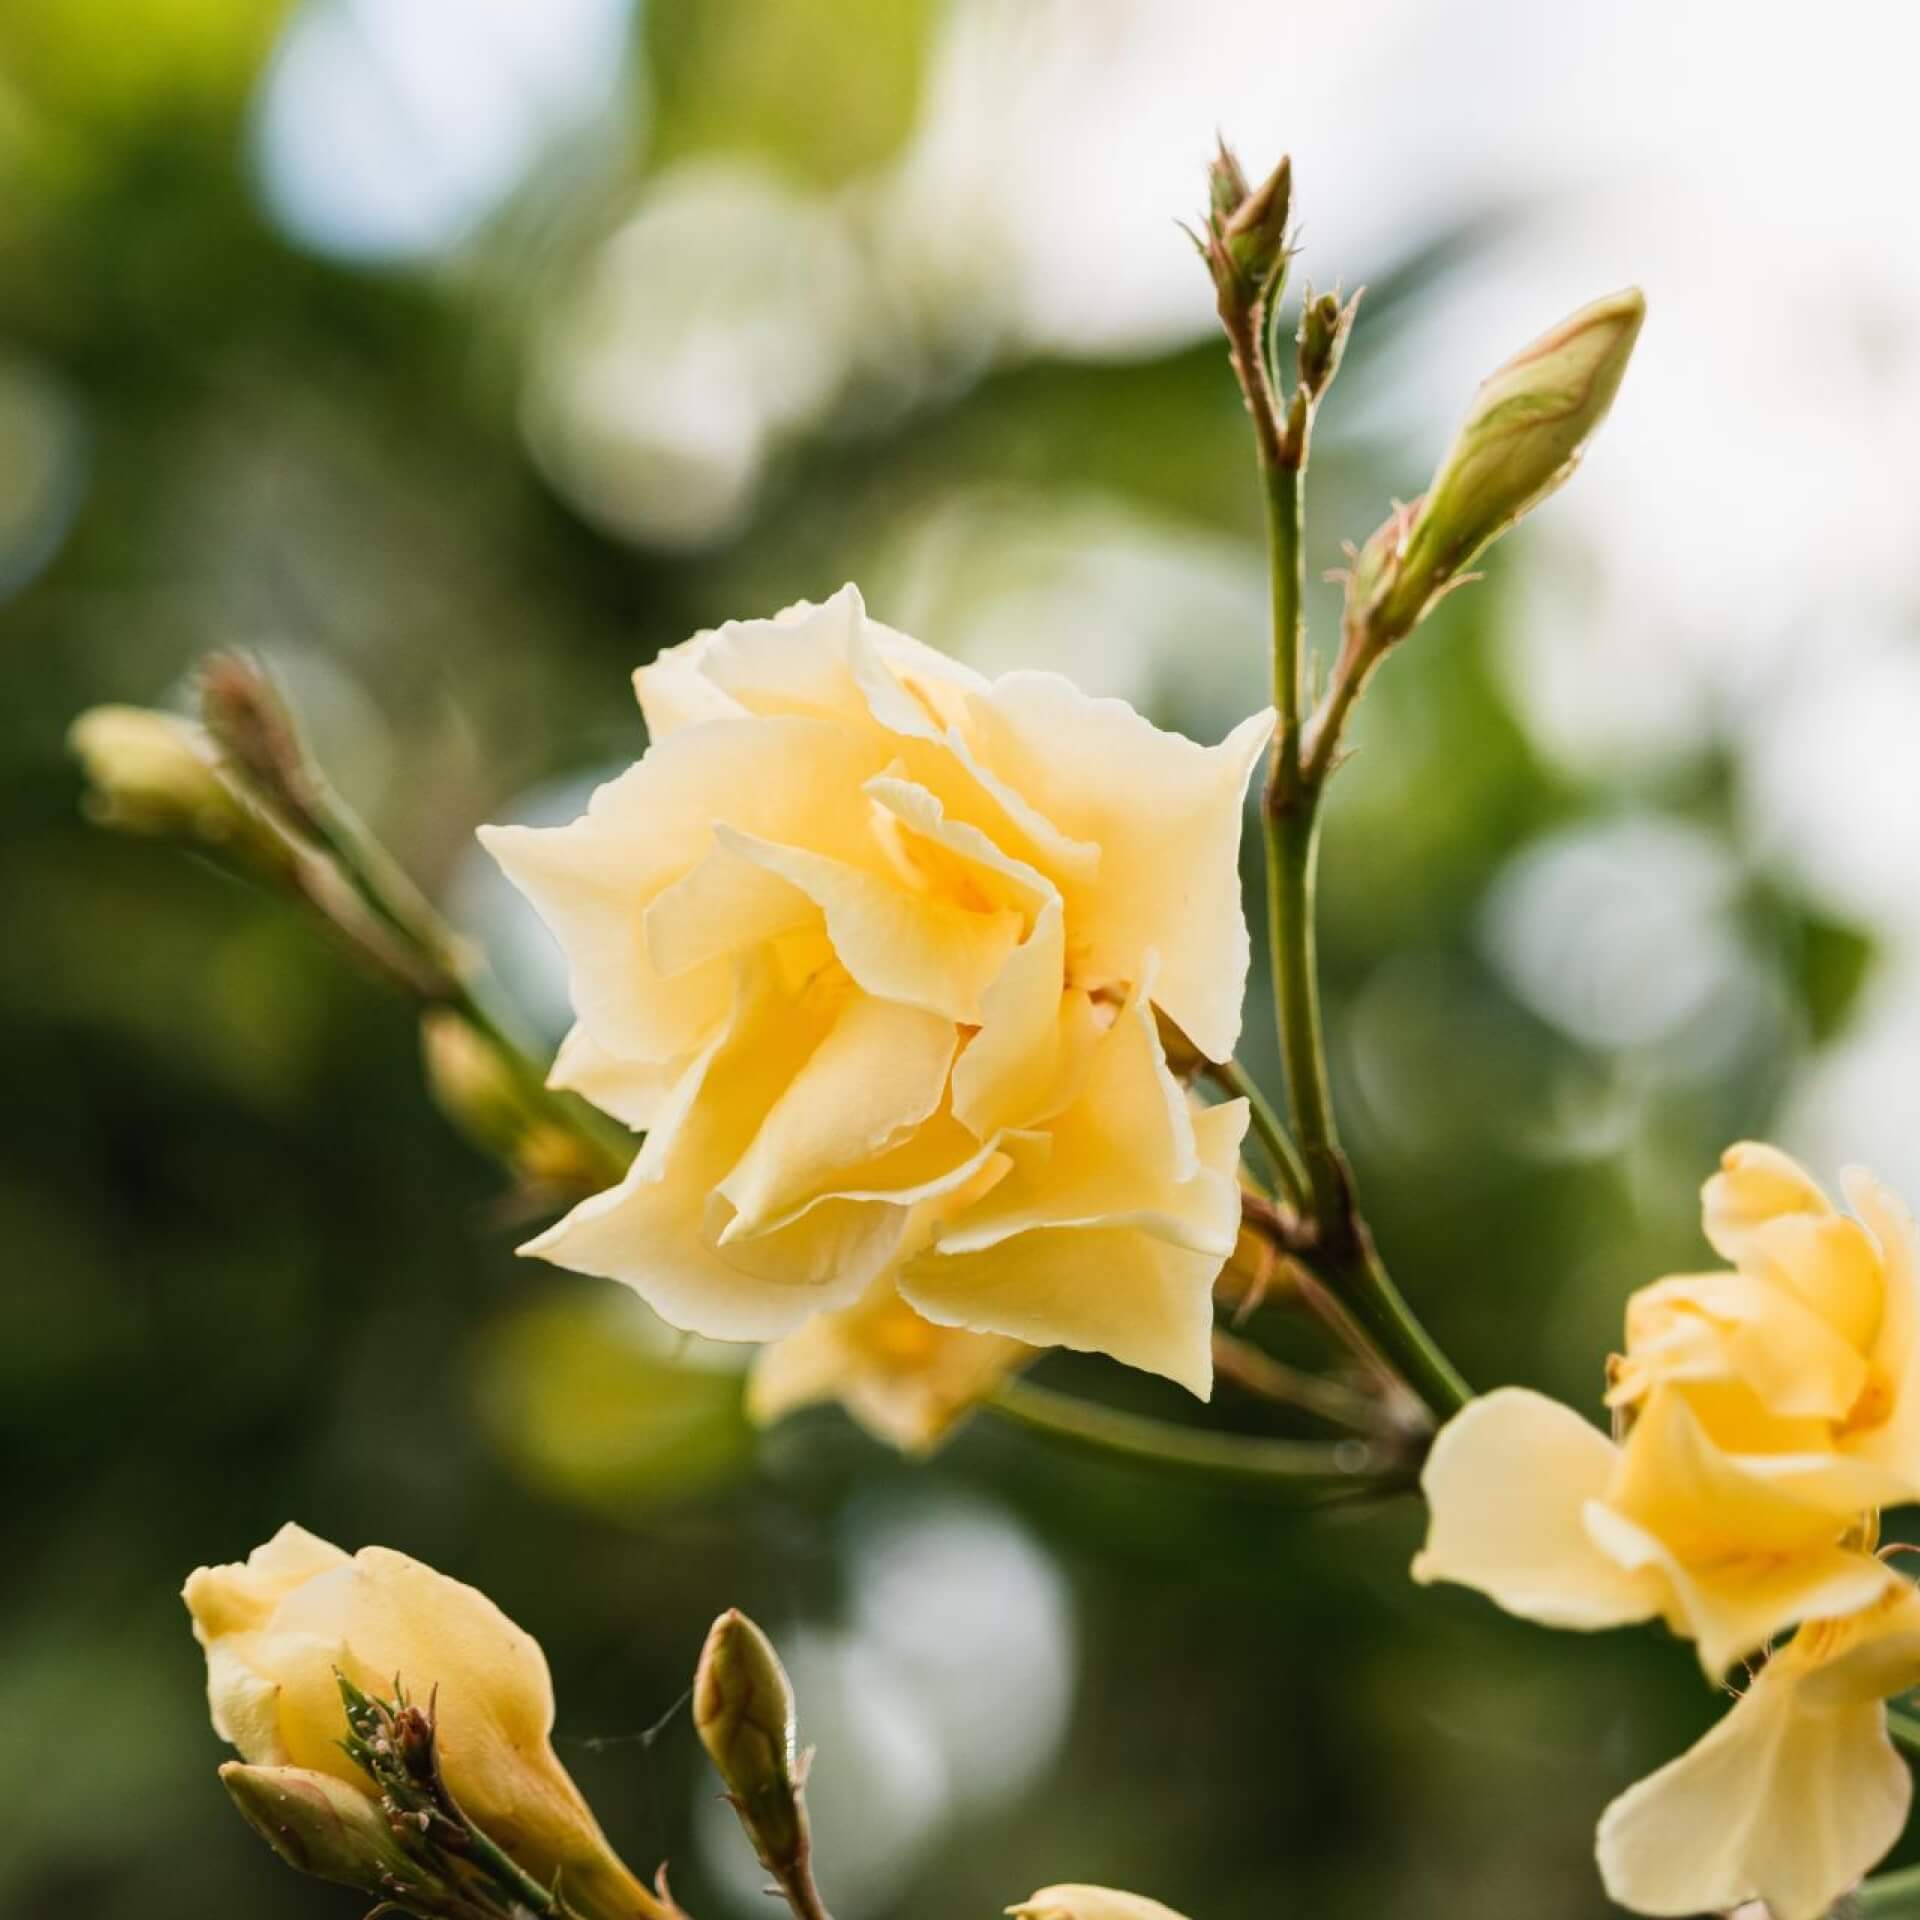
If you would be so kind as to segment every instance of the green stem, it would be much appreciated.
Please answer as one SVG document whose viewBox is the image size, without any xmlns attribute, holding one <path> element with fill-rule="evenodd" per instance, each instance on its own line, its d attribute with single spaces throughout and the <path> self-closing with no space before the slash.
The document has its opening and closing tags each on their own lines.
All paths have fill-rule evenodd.
<svg viewBox="0 0 1920 1920">
<path fill-rule="evenodd" d="M 1204 1072 L 1227 1094 L 1248 1100 L 1251 1130 L 1259 1140 L 1288 1201 L 1297 1209 L 1305 1205 L 1309 1191 L 1304 1165 L 1271 1102 L 1236 1058 L 1223 1063 L 1206 1062 Z"/>
<path fill-rule="evenodd" d="M 1885 1916 L 1920 1915 L 1920 1866 L 1866 1880 L 1849 1901 L 1843 1901 L 1834 1911 L 1834 1920 L 1855 1920 L 1855 1916 L 1881 1915 Z"/>
<path fill-rule="evenodd" d="M 986 1404 L 1019 1424 L 1081 1447 L 1166 1469 L 1201 1473 L 1273 1489 L 1283 1485 L 1308 1501 L 1395 1490 L 1409 1483 L 1404 1470 L 1365 1441 L 1305 1442 L 1199 1431 L 1093 1404 L 1028 1382 L 1010 1380 L 995 1390 Z"/>
<path fill-rule="evenodd" d="M 1920 1715 L 1909 1709 L 1890 1705 L 1887 1708 L 1888 1733 L 1895 1742 L 1913 1752 L 1920 1755 Z"/>
<path fill-rule="evenodd" d="M 1301 475 L 1287 466 L 1264 464 L 1272 580 L 1274 695 L 1278 717 L 1265 802 L 1270 951 L 1277 1022 L 1286 1074 L 1291 1133 L 1305 1163 L 1309 1209 L 1317 1241 L 1302 1253 L 1438 1420 L 1464 1406 L 1471 1391 L 1394 1287 L 1355 1208 L 1332 1108 L 1318 986 L 1314 904 L 1320 802 L 1337 740 L 1323 729 L 1310 762 L 1302 764 L 1300 714 L 1303 579 Z"/>
</svg>

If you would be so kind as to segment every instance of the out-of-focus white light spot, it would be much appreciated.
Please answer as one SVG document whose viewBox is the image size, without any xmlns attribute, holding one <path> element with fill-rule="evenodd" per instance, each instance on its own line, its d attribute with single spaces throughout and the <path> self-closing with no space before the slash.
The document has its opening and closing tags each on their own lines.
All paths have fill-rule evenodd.
<svg viewBox="0 0 1920 1920">
<path fill-rule="evenodd" d="M 255 144 L 262 191 L 272 215 L 298 243 L 323 254 L 364 263 L 428 259 L 457 243 L 504 201 L 549 143 L 602 115 L 620 97 L 631 0 L 307 0 L 294 15 L 266 72 L 256 114 Z"/>
<path fill-rule="evenodd" d="M 1775 1136 L 1815 1167 L 1831 1170 L 1851 1164 L 1866 1164 L 1896 1191 L 1908 1197 L 1920 1192 L 1920 1075 L 1913 1070 L 1920 1053 L 1920 952 L 1897 951 L 1884 961 L 1845 1036 L 1812 1061 L 1785 1110 Z"/>
<path fill-rule="evenodd" d="M 963 1809 L 990 1807 L 1022 1796 L 1051 1764 L 1063 1735 L 1073 1694 L 1074 1634 L 1066 1585 L 1047 1553 L 1003 1512 L 979 1503 L 916 1503 L 912 1509 L 894 1508 L 858 1516 L 849 1578 L 859 1634 L 893 1661 L 934 1727 L 950 1771 L 952 1796 Z"/>
<path fill-rule="evenodd" d="M 655 186 L 637 214 L 601 248 L 582 285 L 556 309 L 536 350 L 523 418 L 532 449 L 553 482 L 589 516 L 619 534 L 664 546 L 693 546 L 726 536 L 742 522 L 768 454 L 781 435 L 817 416 L 842 385 L 850 363 L 857 270 L 846 236 L 830 208 L 743 164 L 684 167 Z"/>
<path fill-rule="evenodd" d="M 884 1652 L 857 1637 L 798 1629 L 774 1634 L 799 1700 L 804 1738 L 817 1754 L 806 1785 L 822 1894 L 840 1920 L 874 1920 L 893 1911 L 946 1817 L 950 1797 L 946 1764 L 915 1693 Z M 732 1810 L 703 1791 L 696 1816 L 701 1852 L 708 1871 L 735 1897 L 742 1914 L 766 1915 L 766 1875 L 755 1861 Z"/>
<path fill-rule="evenodd" d="M 1728 913 L 1740 884 L 1737 868 L 1717 841 L 1681 821 L 1642 816 L 1575 827 L 1529 846 L 1497 878 L 1485 906 L 1482 944 L 1516 996 L 1538 1015 L 1586 1045 L 1609 1050 L 1644 1049 L 1717 1031 L 1735 1010 L 1752 1005 L 1754 974 Z"/>
<path fill-rule="evenodd" d="M 1265 701 L 1265 660 L 1257 642 L 1266 618 L 1264 569 L 1243 543 L 1175 528 L 1125 504 L 1095 498 L 985 491 L 947 499 L 918 523 L 890 550 L 875 584 L 875 600 L 891 619 L 991 676 L 1014 669 L 1052 669 L 1090 693 L 1118 697 L 1192 731 L 1207 733 L 1242 718 Z"/>
<path fill-rule="evenodd" d="M 1807 659 L 1752 722 L 1741 787 L 1743 808 L 1759 840 L 1775 849 L 1800 886 L 1829 908 L 1920 939 L 1920 773 L 1913 745 L 1920 736 L 1920 657 L 1895 639 L 1809 633 Z M 1845 665 L 1837 671 L 1829 663 L 1842 648 Z"/>
<path fill-rule="evenodd" d="M 454 923 L 468 930 L 489 958 L 506 991 L 554 1042 L 572 1023 L 567 967 L 560 948 L 532 908 L 488 854 L 475 843 L 457 866 L 449 887 L 449 907 Z M 547 783 L 515 798 L 498 812 L 498 821 L 540 827 L 562 826 L 584 812 L 595 788 L 625 769 L 619 765 Z"/>
</svg>

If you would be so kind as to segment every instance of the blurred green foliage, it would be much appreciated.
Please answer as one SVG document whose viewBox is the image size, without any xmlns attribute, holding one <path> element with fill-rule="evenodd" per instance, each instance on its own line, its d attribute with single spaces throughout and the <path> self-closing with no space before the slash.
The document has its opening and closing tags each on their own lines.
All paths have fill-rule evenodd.
<svg viewBox="0 0 1920 1920">
<path fill-rule="evenodd" d="M 698 1815 L 708 1788 L 679 1700 L 709 1617 L 737 1603 L 773 1627 L 849 1617 L 847 1530 L 878 1509 L 961 1491 L 1020 1522 L 1060 1560 L 1075 1603 L 1077 1689 L 1063 1750 L 1030 1790 L 986 1813 L 954 1812 L 919 1856 L 897 1910 L 960 1920 L 1064 1877 L 1140 1886 L 1204 1920 L 1602 1913 L 1588 1848 L 1598 1806 L 1714 1712 L 1685 1652 L 1650 1635 L 1557 1639 L 1404 1581 L 1414 1507 L 1314 1520 L 1065 1455 L 980 1420 L 931 1468 L 906 1469 L 826 1412 L 753 1437 L 727 1371 L 680 1366 L 624 1294 L 513 1260 L 491 1172 L 446 1131 L 419 1088 L 411 1018 L 289 917 L 192 862 L 85 828 L 62 736 L 87 703 L 175 698 L 197 652 L 236 642 L 265 648 L 303 701 L 323 758 L 430 889 L 457 893 L 472 827 L 536 787 L 637 753 L 627 671 L 699 625 L 875 576 L 913 581 L 915 530 L 952 500 L 1098 496 L 1177 538 L 1219 540 L 1257 569 L 1257 506 L 1232 382 L 1210 346 L 1123 365 L 992 359 L 875 409 L 850 397 L 781 446 L 743 530 L 689 554 L 624 546 L 588 525 L 534 471 L 518 434 L 518 368 L 534 317 L 636 192 L 685 155 L 742 154 L 808 186 L 838 186 L 884 163 L 915 126 L 935 8 L 657 4 L 630 56 L 652 131 L 619 130 L 594 165 L 539 178 L 470 249 L 421 269 L 365 272 L 304 256 L 263 215 L 249 163 L 254 92 L 285 10 L 231 0 L 54 4 L 0 10 L 0 1082 L 0 1412 L 10 1544 L 0 1589 L 0 1907 L 78 1920 L 346 1911 L 329 1890 L 295 1883 L 230 1815 L 177 1585 L 197 1561 L 237 1557 L 289 1516 L 346 1543 L 390 1542 L 484 1587 L 546 1643 L 558 1674 L 562 1753 L 636 1859 L 673 1858 L 678 1893 L 705 1920 L 749 1907 L 717 1886 Z M 1760 1129 L 1805 1051 L 1842 1028 L 1871 956 L 1732 846 L 1715 766 L 1661 793 L 1599 789 L 1554 767 L 1529 740 L 1496 667 L 1506 558 L 1383 673 L 1334 796 L 1324 862 L 1324 951 L 1340 1093 L 1378 1232 L 1398 1274 L 1474 1380 L 1525 1380 L 1588 1403 L 1628 1288 L 1696 1255 L 1694 1186 L 1724 1141 Z M 1752 979 L 1738 1019 L 1692 1067 L 1684 1034 L 1652 1049 L 1583 1042 L 1522 1003 L 1487 945 L 1489 885 L 1541 836 L 1651 808 L 1721 845 L 1743 878 L 1727 909 Z M 1384 379 L 1393 288 L 1372 303 L 1322 431 L 1314 569 L 1418 479 L 1419 450 L 1343 437 L 1342 414 Z M 1252 626 L 1179 630 L 1158 717 L 1214 735 L 1259 693 L 1261 634 Z M 1177 1414 L 1168 1392 L 1063 1360 L 1062 1380 Z M 1254 993 L 1248 1050 L 1271 1078 L 1272 1027 Z"/>
</svg>

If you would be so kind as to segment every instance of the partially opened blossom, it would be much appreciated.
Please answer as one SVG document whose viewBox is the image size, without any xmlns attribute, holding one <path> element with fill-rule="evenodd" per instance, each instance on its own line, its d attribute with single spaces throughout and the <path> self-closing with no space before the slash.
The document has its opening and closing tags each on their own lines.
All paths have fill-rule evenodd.
<svg viewBox="0 0 1920 1920">
<path fill-rule="evenodd" d="M 1772 1147 L 1745 1142 L 1730 1149 L 1702 1194 L 1705 1235 L 1734 1270 L 1666 1279 L 1638 1292 L 1628 1306 L 1626 1355 L 1616 1365 L 1609 1403 L 1632 1414 L 1663 1384 L 1682 1391 L 1714 1441 L 1731 1453 L 1831 1455 L 1823 1469 L 1798 1475 L 1801 1492 L 1820 1490 L 1838 1514 L 1920 1499 L 1920 1279 L 1911 1214 L 1868 1175 L 1855 1170 L 1843 1182 L 1853 1214 L 1837 1211 L 1799 1165 Z"/>
<path fill-rule="evenodd" d="M 1425 1473 L 1433 1529 L 1414 1576 L 1473 1584 L 1510 1610 L 1551 1624 L 1591 1628 L 1658 1616 L 1697 1642 L 1712 1675 L 1801 1619 L 1844 1614 L 1877 1601 L 1894 1578 L 1862 1545 L 1877 1510 L 1920 1492 L 1920 1322 L 1912 1218 L 1866 1174 L 1849 1174 L 1846 1189 L 1858 1217 L 1835 1211 L 1809 1176 L 1777 1149 L 1750 1143 L 1732 1147 L 1702 1193 L 1705 1234 L 1733 1270 L 1667 1278 L 1637 1292 L 1628 1305 L 1626 1353 L 1613 1363 L 1608 1399 L 1627 1435 L 1619 1445 L 1569 1410 L 1535 1394 L 1507 1389 L 1474 1402 L 1440 1434 Z"/>
<path fill-rule="evenodd" d="M 1608 1891 L 1616 1901 L 1643 1914 L 1682 1917 L 1760 1899 L 1772 1920 L 1817 1920 L 1889 1850 L 1904 1827 L 1912 1795 L 1910 1771 L 1888 1737 L 1884 1700 L 1920 1683 L 1920 1595 L 1902 1581 L 1874 1605 L 1844 1618 L 1811 1620 L 1765 1666 L 1728 1714 L 1690 1751 L 1627 1790 L 1607 1810 L 1599 1826 L 1598 1857 Z"/>
<path fill-rule="evenodd" d="M 1258 715 L 1213 749 L 1158 730 L 1118 701 L 1090 699 L 1054 675 L 1015 672 L 992 683 L 869 617 L 851 587 L 825 603 L 696 636 L 636 676 L 652 746 L 562 829 L 491 828 L 482 837 L 565 947 L 577 1020 L 554 1076 L 648 1136 L 625 1181 L 583 1204 L 524 1250 L 632 1285 L 670 1323 L 714 1337 L 772 1342 L 888 1283 L 927 1322 L 1026 1342 L 1096 1350 L 1208 1391 L 1211 1285 L 1237 1233 L 1242 1102 L 1196 1112 L 1165 1064 L 1156 1008 L 1216 1060 L 1234 1047 L 1249 949 L 1237 877 L 1242 795 L 1271 723 Z"/>
<path fill-rule="evenodd" d="M 1529 1390 L 1507 1388 L 1477 1399 L 1440 1432 L 1422 1476 L 1431 1516 L 1428 1540 L 1412 1566 L 1415 1580 L 1474 1586 L 1509 1611 L 1547 1625 L 1590 1630 L 1657 1618 L 1698 1643 L 1702 1665 L 1712 1677 L 1797 1621 L 1871 1606 L 1897 1578 L 1823 1502 L 1820 1456 L 1732 1457 L 1715 1446 L 1685 1398 L 1667 1388 L 1654 1394 L 1622 1447 L 1567 1407 Z"/>
<path fill-rule="evenodd" d="M 340 1744 L 347 1729 L 338 1679 L 385 1697 L 398 1679 L 417 1701 L 434 1703 L 438 1753 L 447 1786 L 468 1816 L 519 1865 L 545 1883 L 562 1873 L 572 1905 L 589 1920 L 658 1915 L 660 1906 L 615 1855 L 549 1742 L 555 1707 L 546 1661 L 538 1644 L 478 1591 L 397 1552 L 372 1546 L 352 1555 L 290 1523 L 241 1563 L 198 1569 L 183 1594 L 206 1657 L 213 1727 L 254 1767 L 304 1769 L 370 1794 L 375 1790 Z"/>
<path fill-rule="evenodd" d="M 905 1303 L 890 1279 L 883 1277 L 853 1306 L 816 1316 L 795 1332 L 761 1350 L 749 1377 L 747 1412 L 763 1424 L 809 1404 L 836 1400 L 873 1434 L 906 1453 L 924 1453 L 937 1446 L 961 1417 L 1010 1373 L 1033 1358 L 1033 1349 L 1007 1337 L 934 1324 Z"/>
</svg>

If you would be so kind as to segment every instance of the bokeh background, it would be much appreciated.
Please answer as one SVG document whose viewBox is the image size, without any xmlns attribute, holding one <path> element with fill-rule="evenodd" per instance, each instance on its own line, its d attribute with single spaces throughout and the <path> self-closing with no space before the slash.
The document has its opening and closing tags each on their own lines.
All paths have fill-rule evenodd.
<svg viewBox="0 0 1920 1920">
<path fill-rule="evenodd" d="M 238 1556 L 290 1515 L 339 1540 L 399 1545 L 485 1587 L 547 1644 L 560 1684 L 562 1753 L 636 1859 L 666 1856 L 700 1920 L 766 1913 L 679 1707 L 706 1620 L 739 1602 L 789 1649 L 813 1740 L 825 1886 L 842 1920 L 979 1916 L 1060 1877 L 1136 1886 L 1203 1920 L 1604 1914 L 1588 1848 L 1599 1806 L 1714 1714 L 1686 1650 L 1650 1634 L 1556 1638 L 1405 1581 L 1414 1505 L 1315 1518 L 1069 1454 L 980 1418 L 932 1467 L 905 1468 L 829 1412 L 750 1435 L 727 1356 L 676 1349 L 623 1292 L 515 1261 L 494 1178 L 420 1091 L 413 1019 L 289 915 L 188 860 L 84 826 L 64 728 L 92 701 L 178 702 L 201 649 L 257 648 L 291 686 L 339 783 L 557 1033 L 552 951 L 474 854 L 477 821 L 556 818 L 643 744 L 627 672 L 694 628 L 861 581 L 876 613 L 984 667 L 1051 665 L 1211 739 L 1263 698 L 1262 561 L 1244 425 L 1185 240 L 1216 126 L 1258 167 L 1292 147 L 1310 276 L 1371 289 L 1315 450 L 1313 570 L 1422 481 L 1473 379 L 1581 298 L 1639 279 L 1652 308 L 1637 364 L 1587 471 L 1380 678 L 1330 810 L 1323 933 L 1340 1102 L 1382 1243 L 1468 1375 L 1591 1398 L 1628 1289 L 1700 1257 L 1694 1192 L 1722 1143 L 1761 1130 L 1835 1169 L 1865 1159 L 1920 1197 L 1920 570 L 1910 452 L 1920 431 L 1920 277 L 1909 87 L 1920 16 L 1859 0 L 1798 12 L 1707 0 L 1570 8 L 1470 0 L 12 0 L 0 9 L 0 1083 L 0 1909 L 77 1920 L 348 1913 L 351 1899 L 286 1875 L 227 1810 L 177 1586 L 194 1563 Z M 1070 1383 L 1176 1415 L 1175 1395 L 1094 1366 Z M 1248 1053 L 1271 1077 L 1272 1029 L 1252 995 Z M 1274 1425 L 1223 1397 L 1212 1419 Z"/>
</svg>

